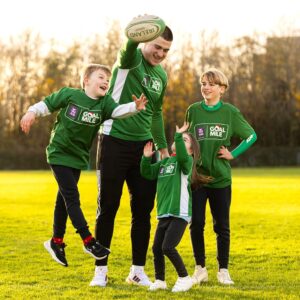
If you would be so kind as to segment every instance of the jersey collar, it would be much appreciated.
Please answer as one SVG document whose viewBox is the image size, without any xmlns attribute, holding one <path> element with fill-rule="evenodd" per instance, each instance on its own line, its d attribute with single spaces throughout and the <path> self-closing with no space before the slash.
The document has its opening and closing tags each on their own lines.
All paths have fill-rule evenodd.
<svg viewBox="0 0 300 300">
<path fill-rule="evenodd" d="M 222 100 L 221 102 L 220 100 L 216 105 L 212 106 L 210 106 L 206 105 L 204 99 L 202 102 L 201 100 L 201 105 L 204 110 L 209 111 L 215 111 L 219 109 L 220 109 L 223 104 Z"/>
</svg>

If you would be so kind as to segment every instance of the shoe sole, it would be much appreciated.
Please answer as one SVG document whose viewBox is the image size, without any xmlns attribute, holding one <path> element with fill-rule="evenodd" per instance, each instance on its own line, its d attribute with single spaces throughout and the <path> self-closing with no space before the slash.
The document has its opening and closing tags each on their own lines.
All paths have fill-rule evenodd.
<svg viewBox="0 0 300 300">
<path fill-rule="evenodd" d="M 97 257 L 92 253 L 87 250 L 86 249 L 83 245 L 83 251 L 91 256 L 97 260 L 101 260 L 104 259 L 109 255 L 105 255 L 101 257 Z"/>
<path fill-rule="evenodd" d="M 107 280 L 104 285 L 95 283 L 94 284 L 92 280 L 89 285 L 89 286 L 94 287 L 98 286 L 99 287 L 106 287 L 106 286 L 108 282 L 108 280 Z"/>
<path fill-rule="evenodd" d="M 192 277 L 193 282 L 194 286 L 195 284 L 199 284 L 208 282 L 208 277 L 206 277 L 200 280 L 196 280 L 198 279 Z"/>
<path fill-rule="evenodd" d="M 51 247 L 50 242 L 50 240 L 49 240 L 45 242 L 44 241 L 44 246 L 45 248 L 49 253 L 54 260 L 60 264 L 66 267 L 69 265 L 67 264 L 66 264 L 59 260 L 56 256 L 54 252 Z"/>
</svg>

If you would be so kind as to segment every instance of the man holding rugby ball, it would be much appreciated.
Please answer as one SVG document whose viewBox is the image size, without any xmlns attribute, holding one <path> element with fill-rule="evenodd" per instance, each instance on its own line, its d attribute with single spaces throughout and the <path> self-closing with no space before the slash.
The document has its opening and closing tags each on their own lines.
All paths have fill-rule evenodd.
<svg viewBox="0 0 300 300">
<path fill-rule="evenodd" d="M 153 208 L 156 191 L 156 181 L 145 180 L 140 173 L 140 161 L 143 154 L 144 145 L 153 140 L 155 146 L 162 158 L 169 156 L 164 130 L 162 111 L 163 100 L 167 84 L 167 75 L 160 63 L 166 58 L 172 44 L 173 34 L 169 27 L 165 26 L 164 21 L 156 16 L 144 15 L 133 19 L 126 28 L 125 32 L 128 38 L 120 50 L 113 69 L 109 92 L 115 101 L 121 104 L 128 102 L 127 98 L 134 94 L 138 96 L 144 93 L 148 101 L 145 110 L 134 116 L 127 119 L 106 121 L 100 131 L 98 142 L 97 159 L 97 172 L 99 192 L 98 197 L 98 208 L 96 222 L 96 239 L 104 246 L 109 248 L 112 240 L 115 217 L 119 207 L 124 182 L 126 181 L 130 195 L 130 203 L 132 215 L 131 223 L 132 265 L 126 281 L 131 284 L 136 284 L 148 287 L 151 283 L 144 271 L 150 235 L 150 214 Z M 95 275 L 90 284 L 92 286 L 107 286 L 107 268 L 108 258 L 96 262 Z M 137 48 L 140 43 L 144 43 L 141 48 Z"/>
</svg>

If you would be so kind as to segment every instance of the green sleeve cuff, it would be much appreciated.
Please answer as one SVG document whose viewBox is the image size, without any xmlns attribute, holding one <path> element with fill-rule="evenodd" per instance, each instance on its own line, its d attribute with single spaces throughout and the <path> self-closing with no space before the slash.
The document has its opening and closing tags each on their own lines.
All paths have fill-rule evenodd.
<svg viewBox="0 0 300 300">
<path fill-rule="evenodd" d="M 241 142 L 231 153 L 234 158 L 236 158 L 243 153 L 257 140 L 257 136 L 255 132 L 253 132 L 249 137 Z"/>
</svg>

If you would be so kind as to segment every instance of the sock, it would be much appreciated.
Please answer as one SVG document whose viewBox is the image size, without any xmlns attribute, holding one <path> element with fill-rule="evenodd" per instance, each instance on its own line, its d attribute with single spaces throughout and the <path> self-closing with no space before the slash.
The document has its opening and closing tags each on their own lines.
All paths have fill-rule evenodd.
<svg viewBox="0 0 300 300">
<path fill-rule="evenodd" d="M 56 244 L 63 244 L 63 238 L 53 237 L 52 238 L 53 242 Z"/>
<path fill-rule="evenodd" d="M 144 266 L 142 266 L 132 265 L 133 272 L 142 271 L 144 270 Z"/>
<path fill-rule="evenodd" d="M 86 246 L 93 238 L 93 236 L 91 235 L 89 236 L 84 239 L 83 238 L 83 242 Z"/>
</svg>

